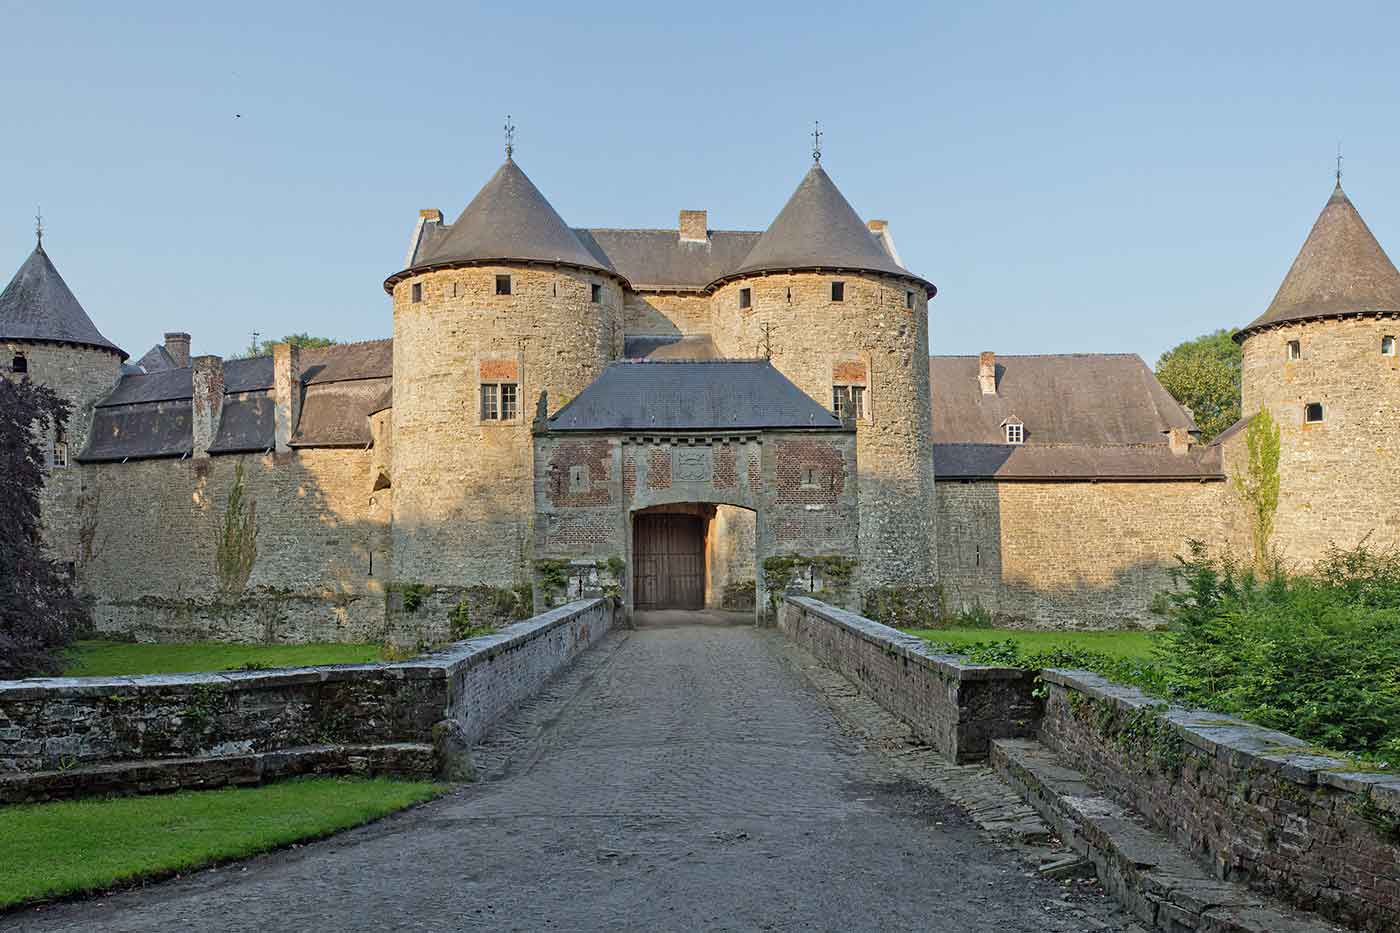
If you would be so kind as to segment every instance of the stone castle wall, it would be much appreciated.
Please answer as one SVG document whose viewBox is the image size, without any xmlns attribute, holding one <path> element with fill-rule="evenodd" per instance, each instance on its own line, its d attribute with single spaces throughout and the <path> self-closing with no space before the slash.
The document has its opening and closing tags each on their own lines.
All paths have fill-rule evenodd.
<svg viewBox="0 0 1400 933">
<path fill-rule="evenodd" d="M 939 568 L 946 610 L 952 613 L 981 607 L 992 614 L 1000 624 L 1071 628 L 1091 628 L 1161 623 L 1149 610 L 1154 595 L 1169 588 L 1168 571 L 1194 538 L 1216 546 L 1225 542 L 1226 482 L 1047 482 L 943 481 L 938 484 Z"/>
<path fill-rule="evenodd" d="M 928 357 L 928 302 L 922 287 L 901 279 L 864 273 L 794 273 L 751 277 L 726 283 L 714 292 L 714 334 L 721 354 L 746 357 L 771 345 L 773 365 L 813 399 L 830 410 L 833 384 L 865 385 L 866 417 L 856 423 L 860 495 L 860 580 L 862 587 L 908 584 L 914 576 L 930 580 L 936 575 L 934 537 L 935 506 Z M 844 301 L 832 302 L 832 281 L 844 282 Z M 750 308 L 740 308 L 739 291 L 752 288 Z"/>
<path fill-rule="evenodd" d="M 97 632 L 146 640 L 309 641 L 378 641 L 385 638 L 385 592 L 391 568 L 388 506 L 372 488 L 369 450 L 320 448 L 283 455 L 239 455 L 84 465 L 81 470 L 84 493 L 83 527 L 91 552 L 79 565 L 80 586 L 95 597 L 94 615 Z M 245 585 L 230 590 L 219 573 L 217 550 L 237 467 L 243 465 L 244 496 L 255 507 L 257 555 Z"/>
<path fill-rule="evenodd" d="M 638 292 L 627 290 L 625 294 L 624 317 L 626 334 L 639 336 L 688 335 L 709 333 L 712 327 L 711 297 L 704 293 Z"/>
<path fill-rule="evenodd" d="M 120 375 L 120 358 L 113 352 L 86 347 L 7 341 L 0 350 L 4 355 L 0 362 L 8 371 L 14 352 L 23 352 L 26 358 L 29 379 L 48 386 L 72 405 L 65 433 L 68 456 L 68 467 L 51 466 L 40 498 L 44 540 L 55 560 L 80 563 L 82 547 L 80 514 L 84 483 L 81 469 L 75 460 L 87 444 L 95 404 L 109 394 Z M 51 430 L 41 442 L 49 447 L 47 454 L 51 459 L 54 436 Z"/>
<path fill-rule="evenodd" d="M 516 266 L 482 266 L 431 272 L 406 278 L 395 286 L 393 508 L 395 577 L 399 582 L 452 586 L 511 585 L 525 578 L 532 532 L 532 450 L 530 428 L 540 392 L 547 392 L 550 414 L 581 392 L 621 351 L 623 294 L 615 278 L 571 269 Z M 512 421 L 491 422 L 480 419 L 480 384 L 514 381 L 519 387 L 519 411 Z M 496 295 L 496 275 L 511 275 L 511 295 Z M 591 302 L 591 285 L 601 285 L 601 302 Z M 413 286 L 421 286 L 421 302 L 412 302 Z"/>
<path fill-rule="evenodd" d="M 1352 317 L 1283 325 L 1252 334 L 1244 341 L 1243 410 L 1247 416 L 1267 405 L 1280 427 L 1281 445 L 1279 502 L 1273 542 L 1287 563 L 1308 564 L 1323 555 L 1330 541 L 1347 549 L 1366 539 L 1373 548 L 1400 546 L 1400 469 L 1400 432 L 1400 358 L 1381 354 L 1382 336 L 1394 336 L 1400 344 L 1400 317 Z M 1324 405 L 1324 421 L 1313 424 L 1304 423 L 1304 405 L 1316 401 Z M 1299 341 L 1300 359 L 1288 360 L 1287 343 Z"/>
</svg>

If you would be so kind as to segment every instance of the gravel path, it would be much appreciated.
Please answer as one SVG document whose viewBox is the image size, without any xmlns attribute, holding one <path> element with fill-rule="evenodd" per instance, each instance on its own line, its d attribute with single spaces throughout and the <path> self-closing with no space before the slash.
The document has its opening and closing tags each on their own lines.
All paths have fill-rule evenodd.
<svg viewBox="0 0 1400 933">
<path fill-rule="evenodd" d="M 135 891 L 6 916 L 2 930 L 204 931 L 363 930 L 803 930 L 1074 931 L 1119 929 L 1111 905 L 1070 904 L 1061 886 L 1035 877 L 1011 851 L 991 843 L 946 800 L 902 776 L 885 757 L 842 730 L 816 690 L 785 661 L 779 634 L 746 626 L 677 626 L 614 633 L 497 732 L 478 754 L 485 780 L 439 801 L 323 842 Z"/>
</svg>

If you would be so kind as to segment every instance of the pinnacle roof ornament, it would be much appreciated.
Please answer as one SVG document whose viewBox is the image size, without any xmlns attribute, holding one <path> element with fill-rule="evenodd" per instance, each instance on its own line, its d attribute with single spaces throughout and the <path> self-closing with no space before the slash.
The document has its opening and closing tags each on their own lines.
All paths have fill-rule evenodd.
<svg viewBox="0 0 1400 933">
<path fill-rule="evenodd" d="M 43 225 L 43 221 L 41 207 L 36 207 L 35 224 L 36 241 L 39 248 L 42 248 L 42 242 L 44 230 Z"/>
<path fill-rule="evenodd" d="M 819 121 L 814 121 L 814 129 L 812 134 L 813 140 L 813 147 L 812 154 L 814 163 L 819 163 L 821 158 L 821 140 L 822 134 Z"/>
<path fill-rule="evenodd" d="M 513 161 L 513 139 L 516 128 L 511 121 L 511 116 L 509 113 L 506 118 L 506 122 L 503 128 L 505 135 L 505 157 L 507 162 Z"/>
</svg>

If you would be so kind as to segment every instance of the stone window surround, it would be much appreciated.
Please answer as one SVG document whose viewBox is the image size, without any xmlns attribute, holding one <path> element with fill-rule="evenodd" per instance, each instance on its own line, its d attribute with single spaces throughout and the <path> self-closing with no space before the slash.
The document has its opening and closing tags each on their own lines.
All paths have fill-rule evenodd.
<svg viewBox="0 0 1400 933">
<path fill-rule="evenodd" d="M 423 289 L 421 282 L 416 282 L 411 284 L 410 293 L 410 297 L 411 303 L 422 303 Z"/>
<path fill-rule="evenodd" d="M 1394 357 L 1396 354 L 1396 339 L 1394 335 L 1384 335 L 1381 339 L 1381 351 L 1382 355 Z"/>
<path fill-rule="evenodd" d="M 495 295 L 500 296 L 510 296 L 512 293 L 512 277 L 508 274 L 495 274 Z"/>
<path fill-rule="evenodd" d="M 1291 362 L 1301 359 L 1301 341 L 1296 339 L 1287 341 L 1286 346 L 1286 359 Z"/>
<path fill-rule="evenodd" d="M 833 280 L 831 283 L 831 301 L 834 303 L 844 302 L 845 290 L 845 280 Z"/>
<path fill-rule="evenodd" d="M 738 305 L 741 310 L 752 310 L 752 289 L 749 287 L 741 287 L 738 291 Z"/>
<path fill-rule="evenodd" d="M 1325 409 L 1322 402 L 1309 402 L 1304 404 L 1303 418 L 1304 424 L 1322 424 L 1325 420 Z"/>
</svg>

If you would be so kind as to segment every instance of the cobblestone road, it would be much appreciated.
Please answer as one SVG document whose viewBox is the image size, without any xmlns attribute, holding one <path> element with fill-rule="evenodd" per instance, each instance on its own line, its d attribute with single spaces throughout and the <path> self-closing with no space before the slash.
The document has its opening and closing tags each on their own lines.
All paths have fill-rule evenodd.
<svg viewBox="0 0 1400 933">
<path fill-rule="evenodd" d="M 131 892 L 6 917 L 0 930 L 173 930 L 812 930 L 1071 931 L 1123 929 L 1111 904 L 1072 902 L 1058 884 L 1035 877 L 1011 850 L 992 844 L 944 799 L 909 781 L 882 755 L 842 729 L 815 689 L 794 669 L 780 635 L 746 626 L 648 628 L 613 634 L 497 733 L 479 755 L 486 780 L 439 801 L 324 842 Z"/>
</svg>

